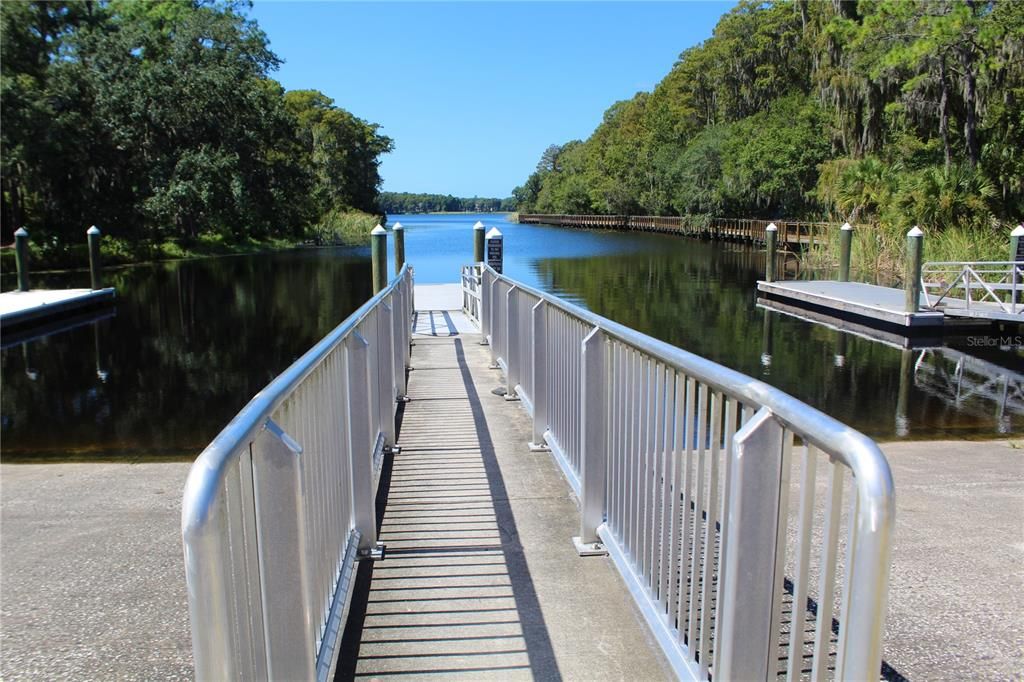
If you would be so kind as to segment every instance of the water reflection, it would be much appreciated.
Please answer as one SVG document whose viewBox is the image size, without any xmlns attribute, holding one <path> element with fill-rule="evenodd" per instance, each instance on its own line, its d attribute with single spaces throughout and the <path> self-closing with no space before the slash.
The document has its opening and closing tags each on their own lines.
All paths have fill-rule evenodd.
<svg viewBox="0 0 1024 682">
<path fill-rule="evenodd" d="M 124 269 L 109 273 L 118 292 L 117 315 L 5 348 L 1 353 L 3 389 L 0 399 L 4 460 L 23 458 L 194 456 L 258 390 L 366 300 L 370 292 L 367 254 L 345 250 L 307 250 L 259 256 L 210 259 Z M 47 286 L 69 286 L 52 278 Z"/>
<path fill-rule="evenodd" d="M 774 385 L 876 438 L 984 437 L 1019 432 L 1024 424 L 1021 351 L 1012 348 L 955 346 L 936 338 L 914 340 L 925 348 L 905 349 L 902 337 L 875 339 L 851 326 L 836 329 L 759 306 L 754 286 L 764 267 L 763 252 L 745 247 L 655 235 L 592 232 L 507 224 L 497 216 L 392 216 L 406 225 L 406 253 L 420 283 L 455 281 L 460 266 L 472 257 L 472 225 L 478 218 L 505 233 L 506 272 L 516 279 L 579 302 L 605 316 Z M 109 271 L 108 278 L 118 291 L 115 315 L 76 321 L 79 326 L 41 338 L 2 336 L 0 416 L 4 459 L 194 457 L 253 395 L 370 296 L 369 258 L 365 250 L 323 249 L 174 263 Z M 88 272 L 38 275 L 38 287 L 88 286 Z"/>
<path fill-rule="evenodd" d="M 816 324 L 758 306 L 754 290 L 763 267 L 763 254 L 744 247 L 678 239 L 664 242 L 657 251 L 582 259 L 540 259 L 535 267 L 545 289 L 571 294 L 594 311 L 751 376 L 758 377 L 876 438 L 988 436 L 1020 431 L 1024 418 L 1021 412 L 976 409 L 963 401 L 952 401 L 915 380 L 917 353 L 903 350 L 895 340 L 886 342 Z M 1019 349 L 1002 349 L 1000 365 L 1019 368 L 1022 363 Z M 928 339 L 928 345 L 941 345 L 942 340 Z M 974 356 L 960 349 L 961 356 Z"/>
</svg>

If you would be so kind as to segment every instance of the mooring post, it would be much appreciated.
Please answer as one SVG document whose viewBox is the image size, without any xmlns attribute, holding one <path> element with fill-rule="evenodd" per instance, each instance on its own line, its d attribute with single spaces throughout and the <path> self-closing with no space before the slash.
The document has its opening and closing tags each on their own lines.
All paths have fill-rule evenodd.
<svg viewBox="0 0 1024 682">
<path fill-rule="evenodd" d="M 907 254 L 904 286 L 906 294 L 905 301 L 905 311 L 909 313 L 916 313 L 919 308 L 921 289 L 921 278 L 923 250 L 922 245 L 924 233 L 918 226 L 914 226 L 907 234 Z"/>
<path fill-rule="evenodd" d="M 373 294 L 376 294 L 385 288 L 387 284 L 386 263 L 386 256 L 387 252 L 386 241 L 387 232 L 379 223 L 371 232 L 371 250 Z"/>
<path fill-rule="evenodd" d="M 405 263 L 404 234 L 404 228 L 400 222 L 396 222 L 392 229 L 394 238 L 395 275 L 399 275 L 398 274 Z"/>
<path fill-rule="evenodd" d="M 486 258 L 487 264 L 499 274 L 503 273 L 503 237 L 501 232 L 496 228 L 492 228 L 486 235 Z"/>
<path fill-rule="evenodd" d="M 474 235 L 474 252 L 473 263 L 480 263 L 484 261 L 485 227 L 482 222 L 478 221 L 473 225 Z"/>
<path fill-rule="evenodd" d="M 774 282 L 776 274 L 775 270 L 776 262 L 777 240 L 777 227 L 774 223 L 770 223 L 766 228 L 766 236 L 765 234 L 766 247 L 765 282 Z"/>
<path fill-rule="evenodd" d="M 18 287 L 19 291 L 27 291 L 30 289 L 29 278 L 29 254 L 28 247 L 29 235 L 27 230 L 23 226 L 15 232 L 15 248 L 16 264 L 18 279 Z"/>
<path fill-rule="evenodd" d="M 100 242 L 101 232 L 97 226 L 93 225 L 86 231 L 87 237 L 91 285 L 92 290 L 96 290 L 102 288 L 101 277 L 100 249 Z"/>
<path fill-rule="evenodd" d="M 844 282 L 848 282 L 850 268 L 853 227 L 847 222 L 840 228 L 840 244 L 839 281 Z"/>
</svg>

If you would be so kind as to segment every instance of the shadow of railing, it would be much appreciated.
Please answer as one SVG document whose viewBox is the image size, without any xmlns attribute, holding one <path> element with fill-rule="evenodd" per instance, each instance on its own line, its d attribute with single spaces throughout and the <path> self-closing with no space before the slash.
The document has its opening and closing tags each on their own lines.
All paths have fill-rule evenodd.
<svg viewBox="0 0 1024 682">
<path fill-rule="evenodd" d="M 416 371 L 409 391 L 413 401 L 402 411 L 399 432 L 400 454 L 385 461 L 377 504 L 380 538 L 387 546 L 384 560 L 360 564 L 335 680 L 391 675 L 496 674 L 503 677 L 521 674 L 547 680 L 562 679 L 519 537 L 483 408 L 467 363 L 461 338 L 448 341 L 418 340 Z"/>
</svg>

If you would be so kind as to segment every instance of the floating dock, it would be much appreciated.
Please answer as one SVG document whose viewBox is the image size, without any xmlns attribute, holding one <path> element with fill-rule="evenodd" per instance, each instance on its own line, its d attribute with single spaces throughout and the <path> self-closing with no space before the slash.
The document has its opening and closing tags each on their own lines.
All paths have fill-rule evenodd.
<svg viewBox="0 0 1024 682">
<path fill-rule="evenodd" d="M 0 324 L 6 329 L 13 327 L 52 321 L 55 318 L 112 302 L 116 296 L 114 287 L 95 290 L 83 289 L 15 291 L 0 294 Z"/>
<path fill-rule="evenodd" d="M 850 316 L 874 324 L 879 324 L 911 330 L 943 326 L 945 314 L 939 311 L 924 310 L 914 313 L 905 312 L 905 290 L 854 282 L 824 281 L 798 281 L 774 282 L 758 281 L 757 288 L 770 299 L 788 302 L 832 315 Z M 922 295 L 920 307 L 926 306 Z"/>
</svg>

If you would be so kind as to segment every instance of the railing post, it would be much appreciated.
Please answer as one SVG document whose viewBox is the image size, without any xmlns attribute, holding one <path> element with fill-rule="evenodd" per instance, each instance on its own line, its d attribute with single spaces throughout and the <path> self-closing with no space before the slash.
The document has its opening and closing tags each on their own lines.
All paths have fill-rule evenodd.
<svg viewBox="0 0 1024 682">
<path fill-rule="evenodd" d="M 765 235 L 766 247 L 765 282 L 771 282 L 775 281 L 776 275 L 776 271 L 777 229 L 776 224 L 772 223 L 767 226 Z"/>
<path fill-rule="evenodd" d="M 401 270 L 405 262 L 404 233 L 404 228 L 400 222 L 396 222 L 392 229 L 394 241 L 395 274 L 397 275 Z"/>
<path fill-rule="evenodd" d="M 252 444 L 254 503 L 259 561 L 268 679 L 313 679 L 315 675 L 315 648 L 312 606 L 309 602 L 309 578 L 307 562 L 310 558 L 306 546 L 304 510 L 305 493 L 302 481 L 302 447 L 269 418 Z"/>
<path fill-rule="evenodd" d="M 484 261 L 485 255 L 484 257 L 485 226 L 481 221 L 477 221 L 473 226 L 474 236 L 474 250 L 473 263 L 480 263 Z"/>
<path fill-rule="evenodd" d="M 501 298 L 495 277 L 490 285 L 489 306 L 489 340 L 491 360 L 491 369 L 500 367 L 498 361 L 498 357 L 500 342 L 499 334 L 495 333 L 495 321 L 500 325 L 501 315 Z"/>
<path fill-rule="evenodd" d="M 504 347 L 507 375 L 507 390 L 505 400 L 514 400 L 518 399 L 516 388 L 519 383 L 519 376 L 521 369 L 520 355 L 521 351 L 519 340 L 518 311 L 518 300 L 519 294 L 517 286 L 512 286 L 506 294 L 506 321 L 504 326 L 505 340 Z"/>
<path fill-rule="evenodd" d="M 15 239 L 15 252 L 18 283 L 18 290 L 23 292 L 30 291 L 29 266 L 29 250 L 28 246 L 29 236 L 28 232 L 23 226 L 14 233 Z"/>
<path fill-rule="evenodd" d="M 776 561 L 779 523 L 780 484 L 782 473 L 783 428 L 767 408 L 761 408 L 735 435 L 731 476 L 726 485 L 730 488 L 724 540 L 729 546 L 724 569 L 722 598 L 717 607 L 719 611 L 715 645 L 721 647 L 721 669 L 715 672 L 716 679 L 730 680 L 767 679 L 775 676 L 777 646 L 772 637 Z"/>
<path fill-rule="evenodd" d="M 397 395 L 395 377 L 397 370 L 394 364 L 393 306 L 383 301 L 378 310 L 376 359 L 377 357 L 378 407 L 382 422 L 379 426 L 384 437 L 384 448 L 393 447 L 396 441 L 396 432 L 394 416 Z"/>
<path fill-rule="evenodd" d="M 1017 313 L 1016 307 L 1019 301 L 1019 289 L 1021 282 L 1018 272 L 1018 267 L 1024 265 L 1024 225 L 1023 223 L 1014 228 L 1011 233 L 1010 245 L 1011 279 L 1011 314 Z"/>
<path fill-rule="evenodd" d="M 386 246 L 387 234 L 386 230 L 379 224 L 371 231 L 371 257 L 372 273 L 373 295 L 377 294 L 387 286 L 387 271 L 386 262 L 387 248 Z"/>
<path fill-rule="evenodd" d="M 531 310 L 531 347 L 533 356 L 531 384 L 533 391 L 533 439 L 529 446 L 531 450 L 548 450 L 544 435 L 548 425 L 548 390 L 547 386 L 548 378 L 547 356 L 546 305 L 544 300 L 540 300 Z"/>
<path fill-rule="evenodd" d="M 371 440 L 371 419 L 370 408 L 371 382 L 368 351 L 369 345 L 365 338 L 357 331 L 353 331 L 346 340 L 346 377 L 348 412 L 349 455 L 351 470 L 353 527 L 360 535 L 357 556 L 361 559 L 379 558 L 380 552 L 377 541 L 375 500 L 373 478 L 373 444 Z"/>
<path fill-rule="evenodd" d="M 405 401 L 407 389 L 406 376 L 405 348 L 407 344 L 406 330 L 402 327 L 406 309 L 404 288 L 400 285 L 394 288 L 392 323 L 392 352 L 395 386 L 395 401 Z"/>
<path fill-rule="evenodd" d="M 909 313 L 916 313 L 919 308 L 921 289 L 922 255 L 923 231 L 915 225 L 907 234 L 907 254 L 905 268 L 905 279 L 904 283 L 905 293 L 905 311 Z"/>
<path fill-rule="evenodd" d="M 852 244 L 852 237 L 853 227 L 847 222 L 840 228 L 840 245 L 839 268 L 839 281 L 844 282 L 848 282 L 849 278 Z"/>
<path fill-rule="evenodd" d="M 580 397 L 581 401 L 580 484 L 580 535 L 572 539 L 580 556 L 607 554 L 606 550 L 600 541 L 597 530 L 604 522 L 605 492 L 607 472 L 607 437 L 606 337 L 599 327 L 595 327 L 583 340 L 581 346 L 581 374 Z"/>
<path fill-rule="evenodd" d="M 94 225 L 87 230 L 87 239 L 89 258 L 91 289 L 96 290 L 102 288 L 101 279 L 100 244 L 101 231 Z"/>
<path fill-rule="evenodd" d="M 480 307 L 481 345 L 488 345 L 488 338 L 491 332 L 491 326 L 490 313 L 491 309 L 490 288 L 487 284 L 488 274 L 482 264 L 479 268 L 480 284 Z"/>
</svg>

